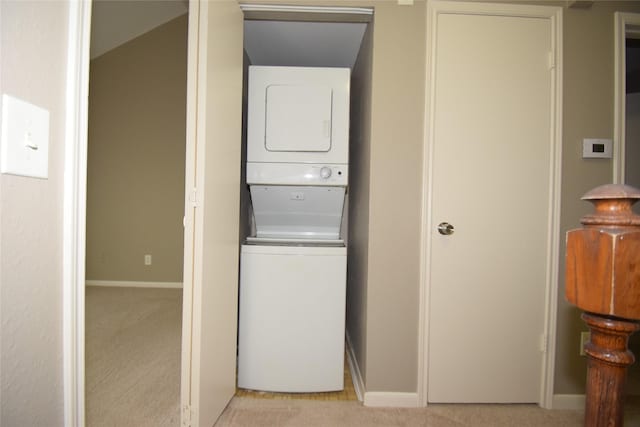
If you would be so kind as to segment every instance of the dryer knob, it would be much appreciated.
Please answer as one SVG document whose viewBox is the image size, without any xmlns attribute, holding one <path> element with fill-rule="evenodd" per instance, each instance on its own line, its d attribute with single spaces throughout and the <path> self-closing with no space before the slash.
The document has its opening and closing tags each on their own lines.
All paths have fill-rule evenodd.
<svg viewBox="0 0 640 427">
<path fill-rule="evenodd" d="M 327 179 L 331 176 L 332 172 L 331 168 L 327 167 L 322 167 L 320 170 L 320 174 L 321 178 L 326 179 Z"/>
</svg>

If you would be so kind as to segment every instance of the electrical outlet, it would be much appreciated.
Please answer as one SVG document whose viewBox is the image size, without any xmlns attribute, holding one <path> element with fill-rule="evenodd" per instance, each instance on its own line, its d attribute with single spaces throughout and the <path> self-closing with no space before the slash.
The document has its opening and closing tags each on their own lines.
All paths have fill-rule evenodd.
<svg viewBox="0 0 640 427">
<path fill-rule="evenodd" d="M 578 353 L 582 356 L 585 356 L 585 348 L 584 350 L 585 345 L 589 342 L 590 338 L 590 332 L 582 332 L 580 338 L 581 336 L 580 343 L 580 353 Z"/>
<path fill-rule="evenodd" d="M 144 263 L 147 267 L 148 266 L 152 264 L 152 255 L 148 254 L 147 253 L 144 257 Z"/>
</svg>

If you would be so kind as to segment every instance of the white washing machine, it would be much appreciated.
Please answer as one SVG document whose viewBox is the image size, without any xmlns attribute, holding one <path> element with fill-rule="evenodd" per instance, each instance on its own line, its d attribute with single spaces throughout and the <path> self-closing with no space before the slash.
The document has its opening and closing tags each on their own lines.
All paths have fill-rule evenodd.
<svg viewBox="0 0 640 427">
<path fill-rule="evenodd" d="M 238 386 L 247 389 L 280 392 L 323 392 L 343 389 L 344 359 L 346 247 L 242 245 L 241 254 L 241 269 L 238 378 Z"/>
<path fill-rule="evenodd" d="M 253 67 L 249 69 L 247 181 L 250 188 L 255 235 L 248 237 L 241 250 L 238 362 L 238 386 L 246 389 L 281 392 L 323 392 L 343 389 L 347 254 L 341 232 L 348 171 L 349 68 Z"/>
</svg>

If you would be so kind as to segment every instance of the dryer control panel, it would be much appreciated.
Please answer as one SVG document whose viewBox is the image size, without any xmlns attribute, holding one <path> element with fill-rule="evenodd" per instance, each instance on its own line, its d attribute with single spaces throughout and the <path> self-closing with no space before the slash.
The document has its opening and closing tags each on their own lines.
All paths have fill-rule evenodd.
<svg viewBox="0 0 640 427">
<path fill-rule="evenodd" d="M 348 165 L 337 164 L 315 164 L 293 163 L 260 163 L 248 162 L 246 172 L 247 174 L 246 179 L 248 185 L 259 184 L 264 185 L 268 184 L 273 185 L 338 186 L 347 186 L 348 182 Z"/>
</svg>

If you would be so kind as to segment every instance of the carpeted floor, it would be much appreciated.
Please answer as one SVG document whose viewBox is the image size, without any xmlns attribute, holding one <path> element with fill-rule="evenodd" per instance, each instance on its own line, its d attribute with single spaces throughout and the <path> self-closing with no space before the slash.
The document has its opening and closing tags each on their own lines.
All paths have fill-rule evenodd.
<svg viewBox="0 0 640 427">
<path fill-rule="evenodd" d="M 91 427 L 179 427 L 182 289 L 166 289 L 95 287 L 86 287 L 86 426 Z"/>
<path fill-rule="evenodd" d="M 182 291 L 178 289 L 156 289 L 87 287 L 86 296 L 86 414 L 88 427 L 175 427 L 179 426 L 180 351 Z M 430 405 L 427 409 L 367 408 L 357 401 L 328 401 L 272 398 L 268 399 L 235 396 L 217 423 L 215 427 L 390 427 L 394 426 L 453 427 L 563 427 L 582 426 L 582 414 L 575 411 L 547 411 L 532 405 Z M 628 401 L 625 427 L 640 427 L 640 398 L 633 397 Z"/>
<path fill-rule="evenodd" d="M 382 408 L 364 408 L 359 402 L 347 401 L 342 402 L 291 400 L 265 400 L 235 397 L 214 427 L 389 427 L 393 426 L 458 427 L 583 427 L 583 417 L 579 411 L 549 411 L 541 409 L 535 405 L 446 405 L 440 404 L 418 409 Z"/>
</svg>

